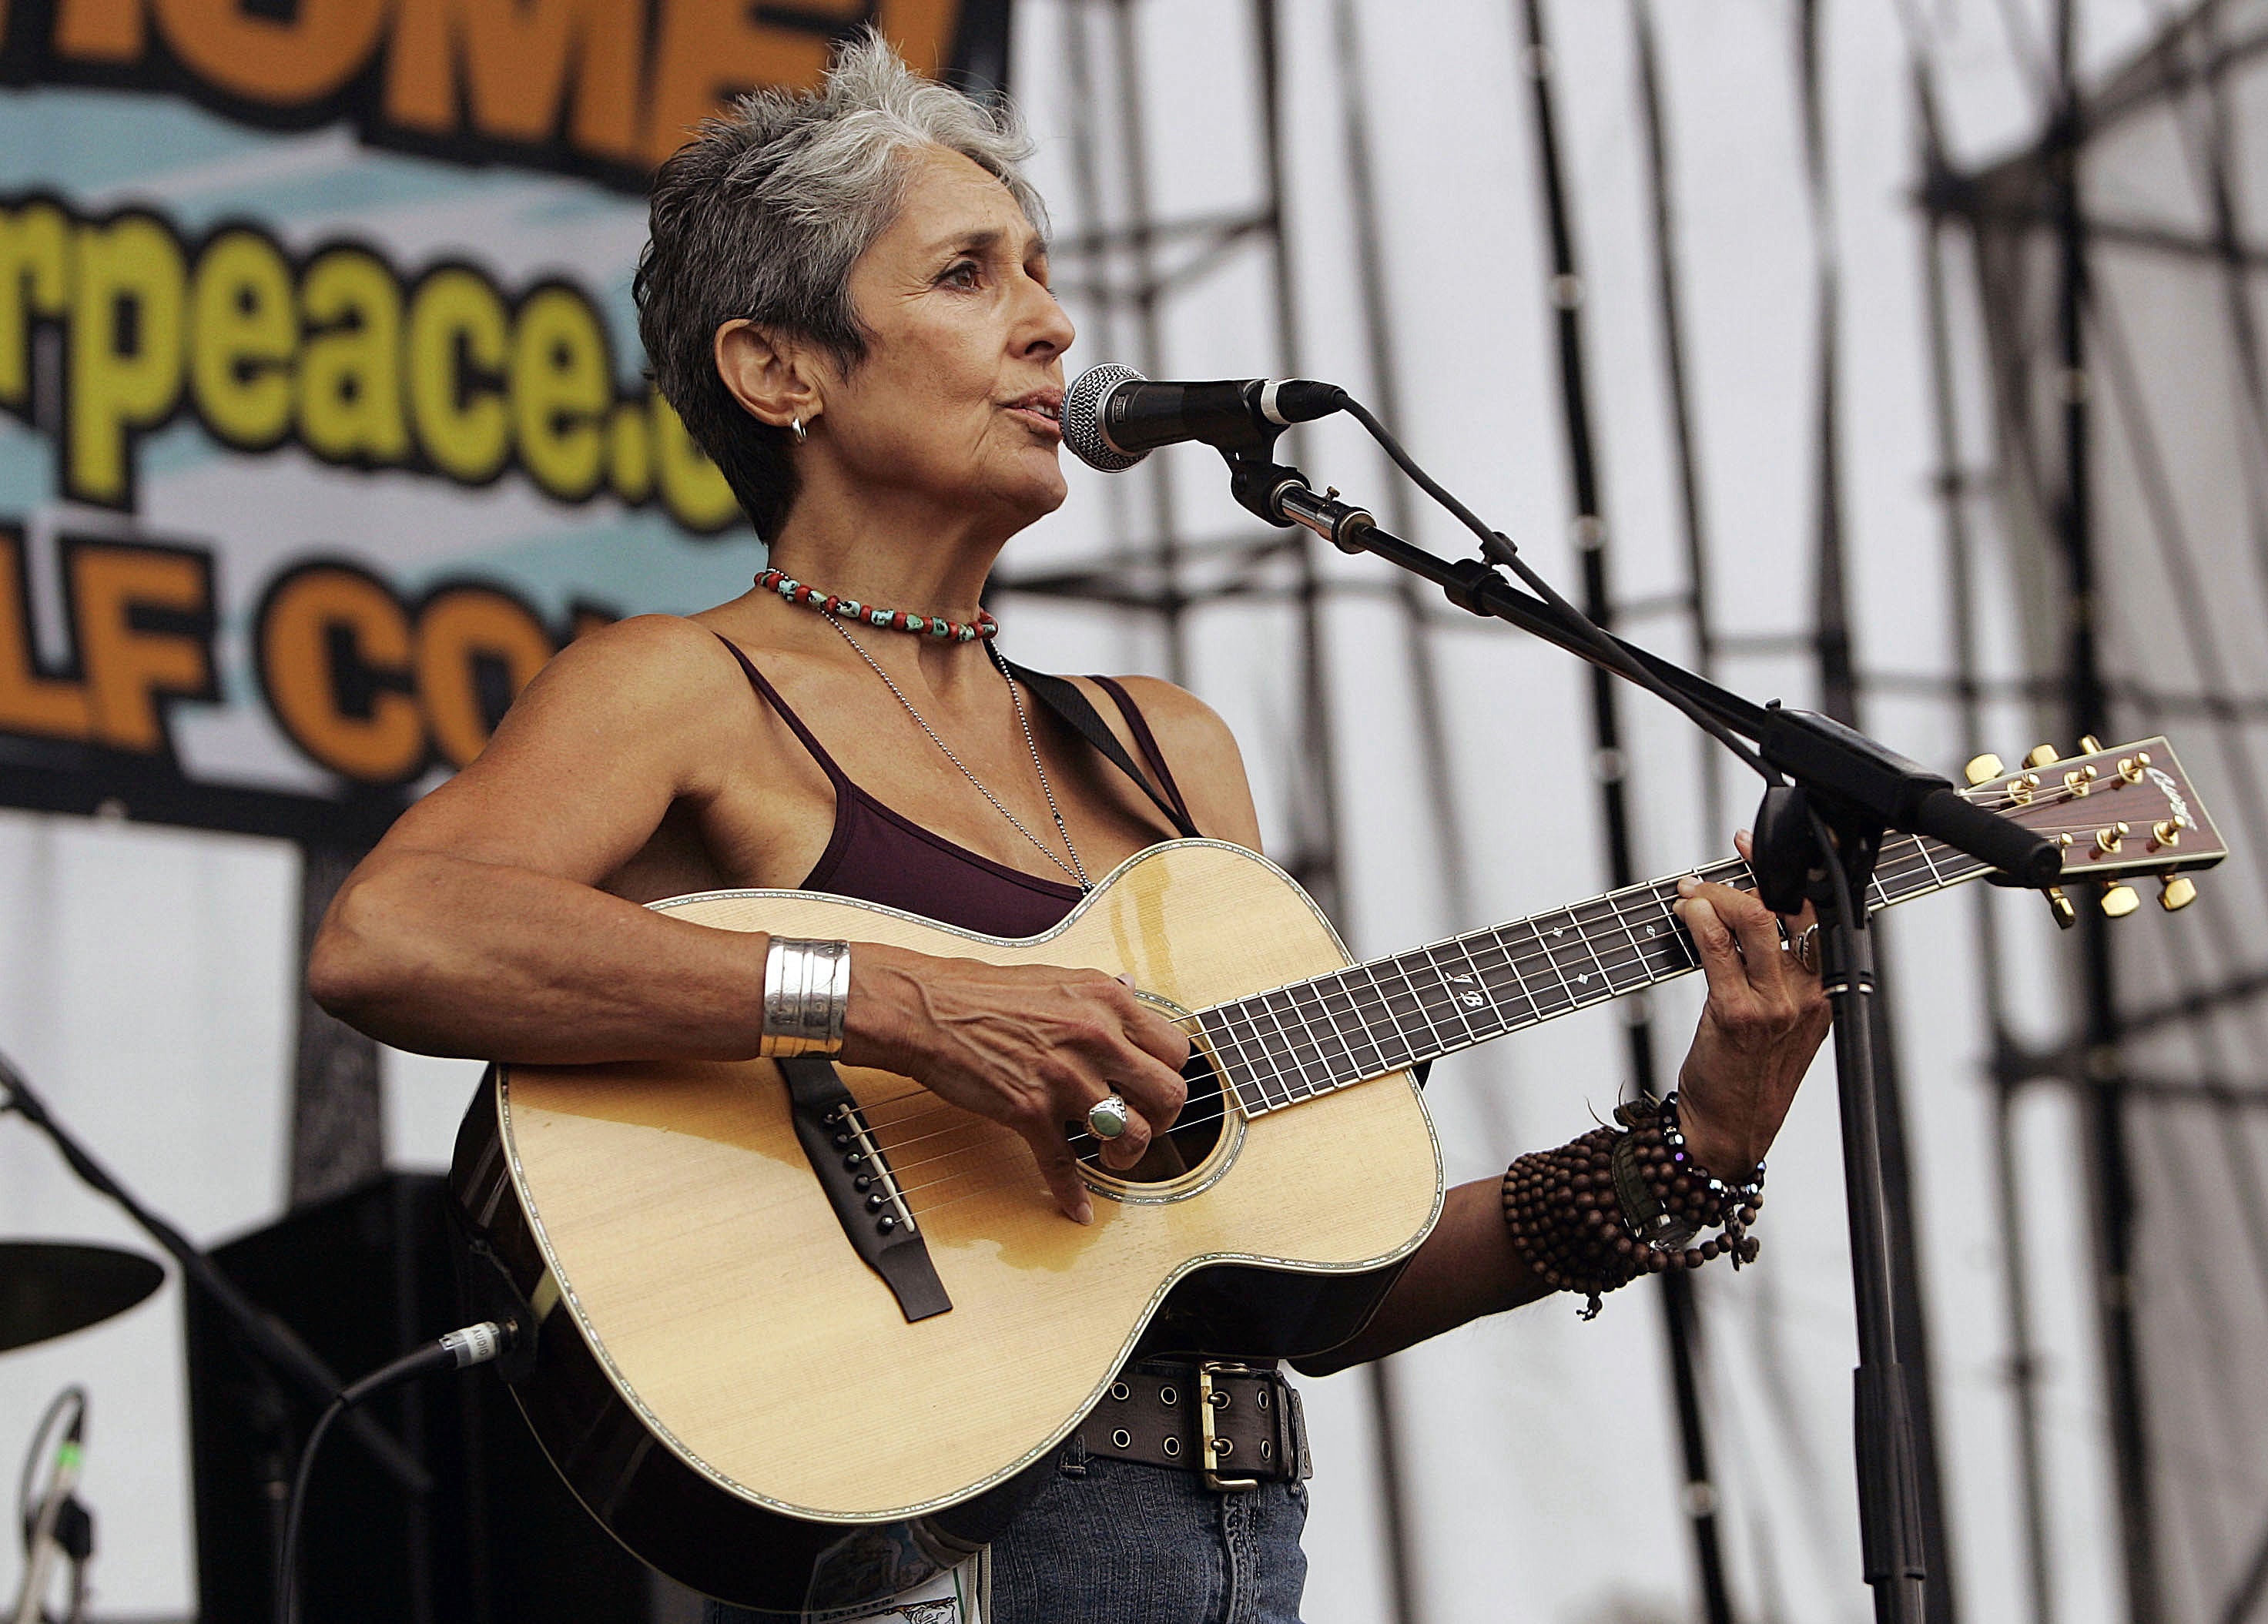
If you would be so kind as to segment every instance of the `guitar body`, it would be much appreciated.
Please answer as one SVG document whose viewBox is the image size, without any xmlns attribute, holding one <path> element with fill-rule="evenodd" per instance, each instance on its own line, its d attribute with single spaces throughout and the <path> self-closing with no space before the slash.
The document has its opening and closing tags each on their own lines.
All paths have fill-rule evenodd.
<svg viewBox="0 0 2268 1624">
<path fill-rule="evenodd" d="M 512 1389 L 549 1457 L 592 1513 L 636 1554 L 692 1587 L 743 1606 L 786 1612 L 850 1606 L 915 1583 L 997 1533 L 1137 1344 L 1254 1357 L 1314 1353 L 1351 1336 L 1440 1214 L 1440 1151 L 1414 1078 L 1395 1071 L 1291 1109 L 1254 1114 L 1192 1097 L 1189 1156 L 1138 1184 L 1089 1168 L 1096 1222 L 1076 1226 L 1057 1213 L 1020 1138 L 880 1071 L 839 1069 L 889 1157 L 952 1308 L 909 1323 L 885 1282 L 855 1254 L 796 1134 L 782 1077 L 768 1061 L 494 1068 L 461 1132 L 452 1185 L 476 1253 L 499 1267 L 540 1321 L 534 1361 Z M 1325 973 L 1351 962 L 1328 922 L 1291 878 L 1252 853 L 1222 842 L 1181 840 L 1137 854 L 1044 937 L 998 940 L 847 899 L 789 892 L 719 892 L 655 905 L 707 927 L 890 944 L 939 956 L 1089 967 L 1123 974 L 1175 1016 Z"/>
</svg>

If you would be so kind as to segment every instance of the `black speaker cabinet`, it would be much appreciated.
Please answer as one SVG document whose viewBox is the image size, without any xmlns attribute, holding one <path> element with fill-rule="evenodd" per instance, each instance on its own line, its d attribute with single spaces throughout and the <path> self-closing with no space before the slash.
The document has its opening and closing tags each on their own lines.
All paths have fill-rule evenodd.
<svg viewBox="0 0 2268 1624">
<path fill-rule="evenodd" d="M 434 1481 L 429 1496 L 409 1495 L 342 1424 L 331 1429 L 311 1487 L 300 1549 L 302 1616 L 312 1624 L 648 1624 L 697 1618 L 697 1604 L 623 1552 L 579 1506 L 543 1458 L 494 1372 L 480 1369 L 429 1378 L 373 1400 L 370 1412 L 417 1458 Z M 395 1173 L 217 1249 L 217 1263 L 254 1300 L 291 1327 L 344 1380 L 350 1380 L 461 1323 L 440 1178 Z M 316 1411 L 276 1386 L 238 1347 L 221 1316 L 193 1292 L 188 1297 L 188 1350 L 201 1618 L 204 1624 L 266 1624 L 272 1615 L 274 1564 L 291 1473 Z"/>
</svg>

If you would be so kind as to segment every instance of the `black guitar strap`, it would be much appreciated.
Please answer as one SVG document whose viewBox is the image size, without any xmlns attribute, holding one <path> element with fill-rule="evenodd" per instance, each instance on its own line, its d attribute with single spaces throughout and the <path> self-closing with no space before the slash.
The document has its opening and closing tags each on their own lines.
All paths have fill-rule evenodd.
<svg viewBox="0 0 2268 1624">
<path fill-rule="evenodd" d="M 1184 838 L 1202 838 L 1192 821 L 1178 811 L 1134 762 L 1079 689 L 1062 678 L 1034 671 L 1002 658 L 1002 665 L 1014 680 L 1021 682 L 1049 709 L 1142 788 Z M 1414 1069 L 1421 1088 L 1429 1078 L 1432 1062 L 1428 1060 Z"/>
<path fill-rule="evenodd" d="M 1014 680 L 1022 683 L 1049 710 L 1137 783 L 1184 838 L 1200 838 L 1200 832 L 1185 814 L 1179 812 L 1129 754 L 1078 687 L 1063 678 L 1033 671 L 1004 658 L 1001 665 Z"/>
</svg>

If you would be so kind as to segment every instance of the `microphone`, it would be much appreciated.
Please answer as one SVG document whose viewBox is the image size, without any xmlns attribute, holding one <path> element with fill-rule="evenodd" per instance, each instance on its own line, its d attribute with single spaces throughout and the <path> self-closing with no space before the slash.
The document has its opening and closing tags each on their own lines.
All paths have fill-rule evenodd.
<svg viewBox="0 0 2268 1624">
<path fill-rule="evenodd" d="M 1318 419 L 1343 409 L 1350 398 L 1336 386 L 1305 379 L 1253 379 L 1188 383 L 1150 381 L 1128 367 L 1103 364 L 1081 373 L 1067 388 L 1059 420 L 1064 443 L 1082 461 L 1103 472 L 1130 468 L 1159 446 L 1195 440 L 1224 451 L 1263 450 L 1289 425 Z"/>
</svg>

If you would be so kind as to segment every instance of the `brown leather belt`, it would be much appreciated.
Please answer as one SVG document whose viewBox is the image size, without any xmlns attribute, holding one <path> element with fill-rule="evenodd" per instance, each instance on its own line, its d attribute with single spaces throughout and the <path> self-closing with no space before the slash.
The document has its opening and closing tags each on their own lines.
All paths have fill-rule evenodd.
<svg viewBox="0 0 2268 1624">
<path fill-rule="evenodd" d="M 1083 1446 L 1090 1454 L 1201 1472 L 1207 1488 L 1225 1493 L 1256 1488 L 1263 1481 L 1300 1481 L 1313 1474 L 1299 1394 L 1273 1366 L 1217 1361 L 1142 1360 L 1124 1369 L 1078 1430 Z"/>
</svg>

